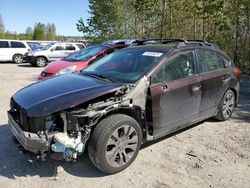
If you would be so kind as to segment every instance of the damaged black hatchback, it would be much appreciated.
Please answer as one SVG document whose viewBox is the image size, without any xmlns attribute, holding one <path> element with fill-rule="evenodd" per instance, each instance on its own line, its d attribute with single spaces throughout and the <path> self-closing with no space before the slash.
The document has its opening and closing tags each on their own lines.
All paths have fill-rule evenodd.
<svg viewBox="0 0 250 188">
<path fill-rule="evenodd" d="M 225 120 L 229 119 L 237 102 L 239 87 L 238 79 L 239 71 L 225 53 L 216 46 L 205 41 L 188 41 L 180 39 L 162 39 L 151 44 L 152 40 L 144 41 L 135 41 L 135 45 L 115 52 L 95 62 L 79 74 L 68 74 L 37 82 L 18 91 L 11 99 L 10 104 L 11 108 L 8 113 L 10 127 L 14 135 L 22 146 L 27 150 L 36 153 L 43 159 L 55 153 L 61 154 L 66 161 L 74 160 L 87 149 L 90 159 L 95 166 L 105 173 L 116 173 L 128 167 L 136 157 L 142 143 L 153 140 L 213 116 L 220 120 Z"/>
</svg>

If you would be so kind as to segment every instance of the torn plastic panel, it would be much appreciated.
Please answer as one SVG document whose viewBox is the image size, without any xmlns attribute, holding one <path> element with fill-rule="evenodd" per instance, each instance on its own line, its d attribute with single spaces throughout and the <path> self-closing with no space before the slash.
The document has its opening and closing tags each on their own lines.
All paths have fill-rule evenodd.
<svg viewBox="0 0 250 188">
<path fill-rule="evenodd" d="M 102 117 L 103 117 L 107 114 L 119 109 L 133 109 L 138 108 L 144 115 L 146 104 L 147 92 L 149 84 L 148 78 L 144 76 L 134 85 L 130 84 L 126 84 L 122 86 L 117 90 L 108 94 L 101 96 L 77 106 L 64 111 L 48 115 L 44 117 L 34 117 L 28 118 L 29 123 L 32 123 L 32 131 L 41 139 L 46 141 L 46 149 L 35 152 L 40 154 L 44 158 L 52 152 L 61 153 L 66 161 L 76 160 L 77 156 L 83 153 L 87 142 L 90 136 L 91 131 L 92 127 L 96 125 Z M 29 148 L 29 145 L 25 145 L 26 148 Z M 47 139 L 49 134 L 51 139 Z M 30 129 L 25 131 L 31 131 Z"/>
</svg>

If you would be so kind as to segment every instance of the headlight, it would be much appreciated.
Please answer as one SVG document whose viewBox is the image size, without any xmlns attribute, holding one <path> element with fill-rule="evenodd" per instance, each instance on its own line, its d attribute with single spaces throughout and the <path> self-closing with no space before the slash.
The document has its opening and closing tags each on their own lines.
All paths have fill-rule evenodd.
<svg viewBox="0 0 250 188">
<path fill-rule="evenodd" d="M 63 69 L 56 73 L 56 76 L 65 74 L 69 73 L 73 73 L 76 69 L 76 65 L 72 65 L 74 66 L 70 66 Z"/>
</svg>

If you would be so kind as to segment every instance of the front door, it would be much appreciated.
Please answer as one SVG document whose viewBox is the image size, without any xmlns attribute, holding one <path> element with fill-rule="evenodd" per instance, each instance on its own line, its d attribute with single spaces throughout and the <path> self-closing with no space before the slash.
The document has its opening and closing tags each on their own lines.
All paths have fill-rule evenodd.
<svg viewBox="0 0 250 188">
<path fill-rule="evenodd" d="M 197 119 L 199 114 L 199 109 L 201 97 L 200 84 L 200 77 L 196 74 L 194 50 L 187 50 L 185 51 L 178 52 L 169 59 L 163 65 L 151 78 L 151 82 L 150 91 L 152 103 L 153 131 L 154 138 L 158 138 L 171 132 L 186 126 Z"/>
</svg>

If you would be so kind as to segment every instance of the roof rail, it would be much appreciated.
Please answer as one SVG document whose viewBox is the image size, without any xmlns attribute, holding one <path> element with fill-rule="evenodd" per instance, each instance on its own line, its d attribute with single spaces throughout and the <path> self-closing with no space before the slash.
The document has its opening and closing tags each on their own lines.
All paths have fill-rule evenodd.
<svg viewBox="0 0 250 188">
<path fill-rule="evenodd" d="M 217 48 L 218 50 L 218 46 L 214 44 L 208 42 L 204 40 L 195 39 L 189 40 L 182 39 L 176 38 L 172 38 L 174 39 L 146 39 L 136 40 L 131 44 L 134 45 L 141 45 L 158 44 L 170 44 L 172 43 L 176 45 L 175 47 L 177 48 L 189 45 L 194 45 L 205 46 L 213 48 Z"/>
<path fill-rule="evenodd" d="M 161 44 L 176 43 L 183 42 L 187 42 L 187 41 L 183 39 L 179 39 L 178 38 L 174 39 L 142 39 L 136 40 L 131 44 L 135 45 L 139 45 L 154 44 Z"/>
</svg>

